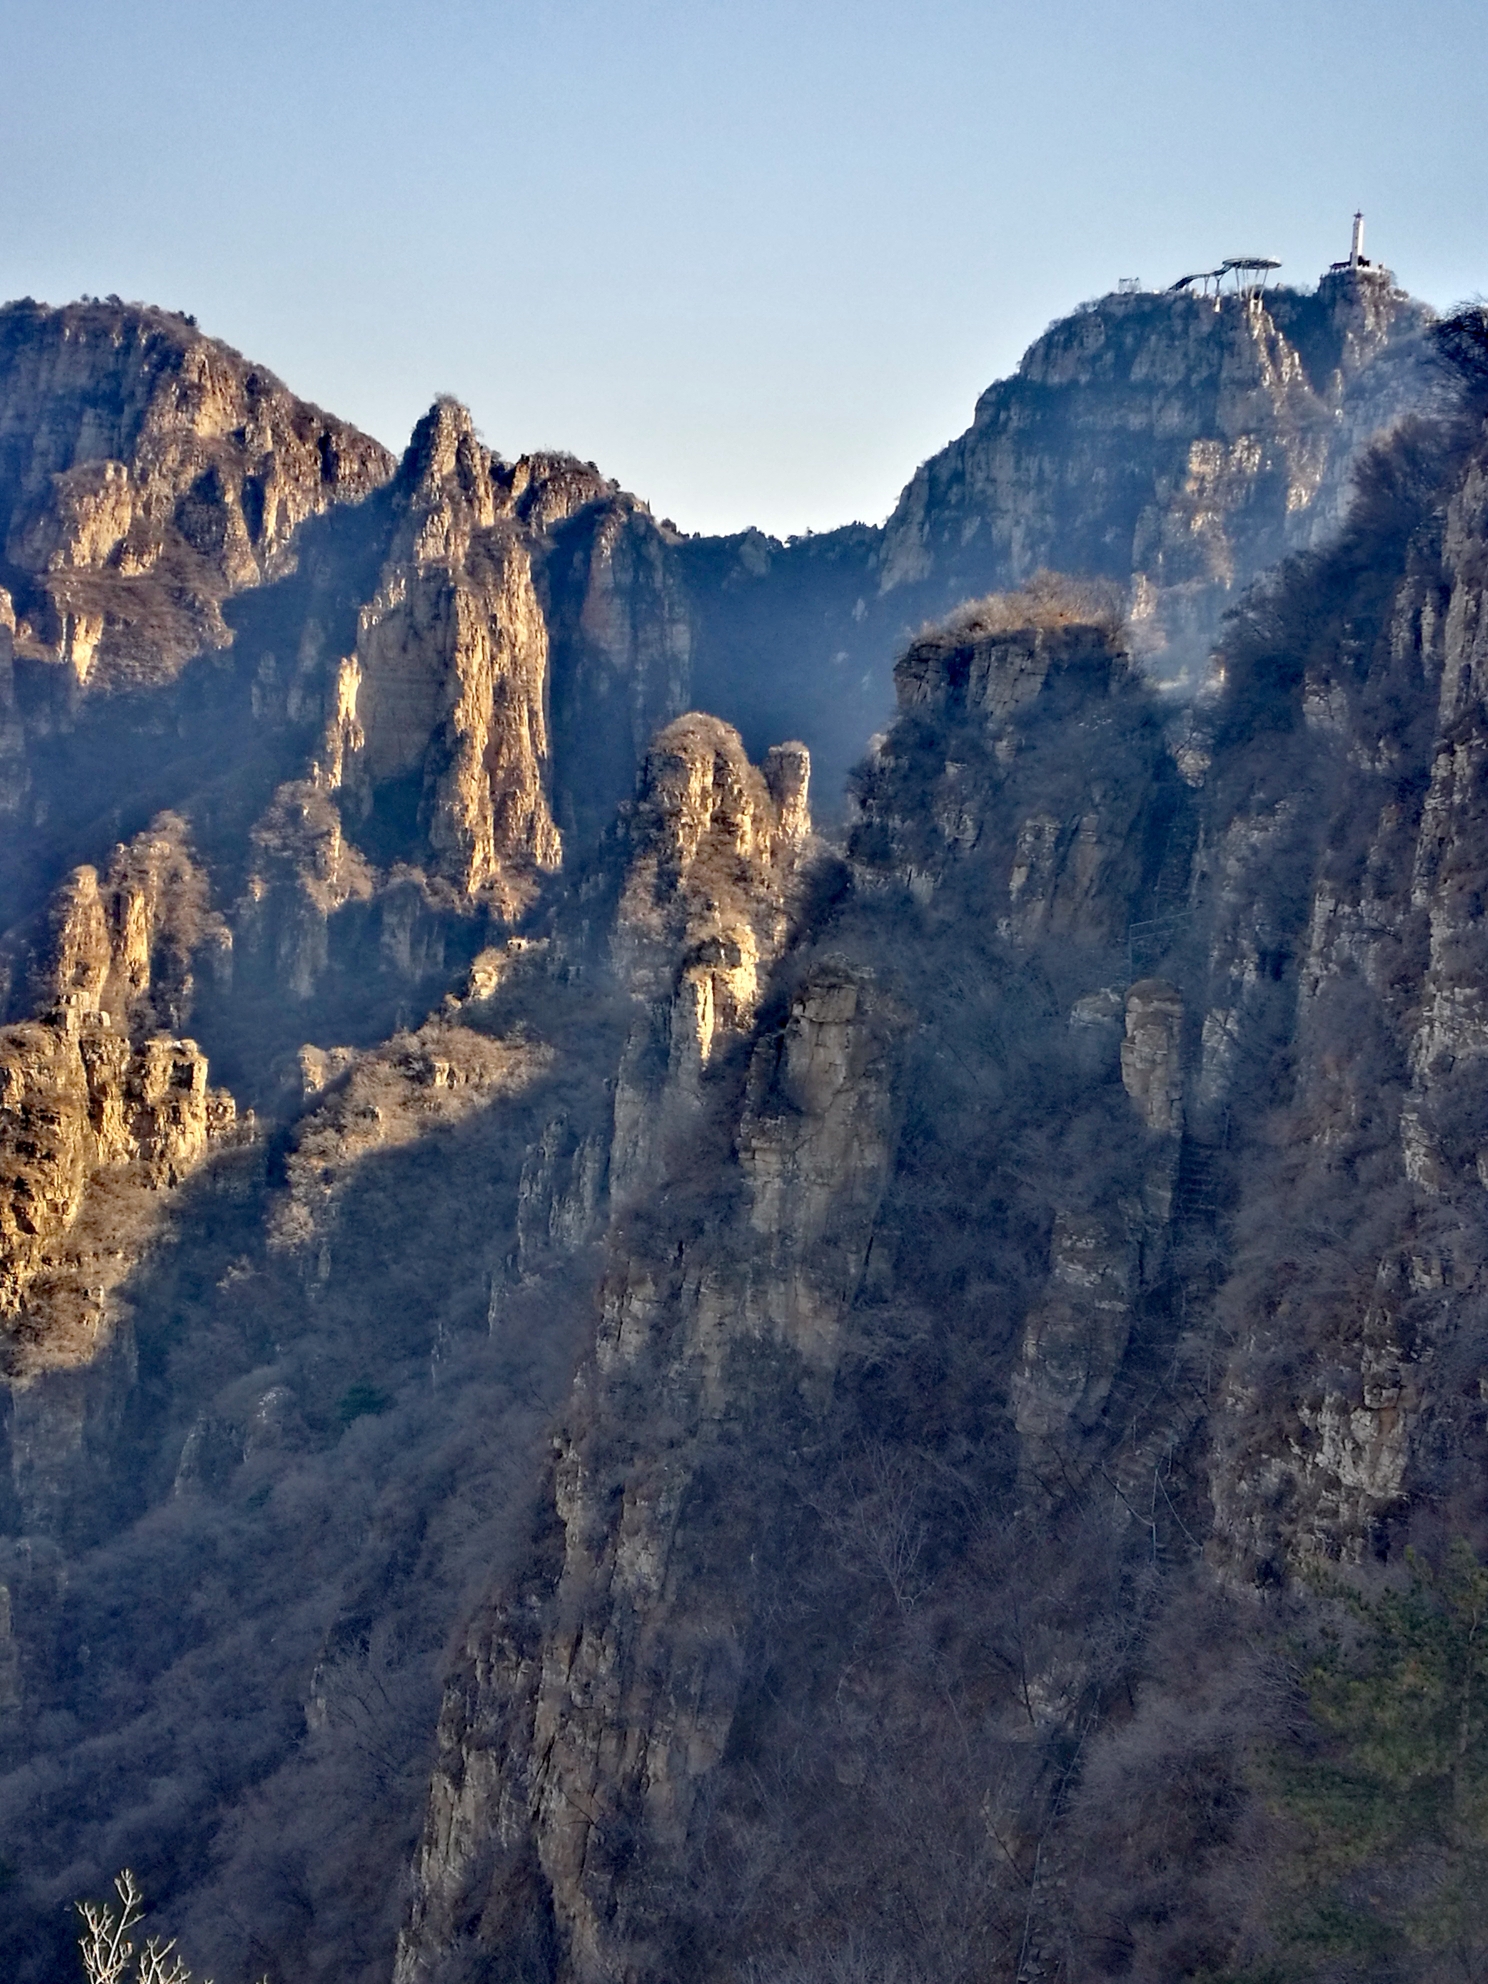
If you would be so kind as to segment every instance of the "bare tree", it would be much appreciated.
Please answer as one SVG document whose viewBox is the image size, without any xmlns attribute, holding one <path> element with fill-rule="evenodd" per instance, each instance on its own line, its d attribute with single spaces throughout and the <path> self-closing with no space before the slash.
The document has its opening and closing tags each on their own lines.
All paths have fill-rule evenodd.
<svg viewBox="0 0 1488 1984">
<path fill-rule="evenodd" d="M 88 1984 L 192 1984 L 192 1974 L 176 1951 L 175 1941 L 151 1936 L 137 1953 L 128 1933 L 144 1918 L 143 1895 L 130 1869 L 124 1869 L 114 1880 L 120 1904 L 117 1915 L 111 1904 L 87 1901 L 76 1904 L 87 1930 L 78 1940 Z M 203 1979 L 201 1984 L 212 1984 L 212 1979 Z"/>
</svg>

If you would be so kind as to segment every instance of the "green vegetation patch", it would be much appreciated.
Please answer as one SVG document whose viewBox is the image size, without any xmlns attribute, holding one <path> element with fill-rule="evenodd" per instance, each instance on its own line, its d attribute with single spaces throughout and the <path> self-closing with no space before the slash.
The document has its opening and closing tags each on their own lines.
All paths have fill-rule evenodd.
<svg viewBox="0 0 1488 1984">
<path fill-rule="evenodd" d="M 1341 1957 L 1373 1968 L 1406 1951 L 1450 1956 L 1473 1976 L 1488 1959 L 1488 1570 L 1458 1538 L 1438 1571 L 1412 1553 L 1408 1585 L 1372 1600 L 1338 1585 L 1331 1590 L 1353 1616 L 1354 1633 L 1331 1632 L 1301 1676 L 1318 1741 L 1310 1751 L 1273 1752 L 1266 1767 L 1275 1807 L 1296 1828 L 1297 1851 L 1278 1928 L 1295 1976 L 1330 1972 Z"/>
</svg>

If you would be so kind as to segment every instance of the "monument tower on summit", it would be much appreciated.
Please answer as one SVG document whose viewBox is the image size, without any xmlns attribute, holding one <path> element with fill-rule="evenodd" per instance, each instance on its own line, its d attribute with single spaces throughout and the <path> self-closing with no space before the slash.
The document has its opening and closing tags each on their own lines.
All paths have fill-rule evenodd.
<svg viewBox="0 0 1488 1984">
<path fill-rule="evenodd" d="M 1325 284 L 1344 280 L 1381 282 L 1394 286 L 1394 275 L 1392 271 L 1367 257 L 1364 252 L 1364 213 L 1357 209 L 1353 216 L 1350 250 L 1346 259 L 1331 263 L 1322 280 Z"/>
</svg>

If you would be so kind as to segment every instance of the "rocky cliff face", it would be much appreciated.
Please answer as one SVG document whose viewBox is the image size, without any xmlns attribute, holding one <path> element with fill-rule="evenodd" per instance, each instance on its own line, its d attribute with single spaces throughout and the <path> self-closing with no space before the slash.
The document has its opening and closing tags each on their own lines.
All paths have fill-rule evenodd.
<svg viewBox="0 0 1488 1984">
<path fill-rule="evenodd" d="M 355 653 L 341 666 L 327 744 L 325 781 L 368 814 L 379 789 L 411 780 L 418 788 L 418 820 L 428 839 L 432 869 L 467 894 L 502 886 L 515 907 L 523 874 L 558 867 L 562 845 L 551 815 L 547 634 L 516 512 L 525 496 L 540 527 L 554 522 L 571 496 L 533 492 L 530 463 L 504 477 L 476 439 L 464 409 L 441 402 L 418 428 L 403 467 L 399 520 L 377 595 L 362 611 Z M 592 499 L 592 486 L 580 486 L 577 500 Z"/>
<path fill-rule="evenodd" d="M 301 999 L 310 998 L 331 966 L 331 923 L 347 905 L 378 927 L 381 959 L 413 978 L 410 908 L 429 942 L 443 913 L 507 923 L 531 909 L 544 876 L 562 865 L 550 728 L 550 633 L 533 574 L 545 532 L 611 493 L 595 474 L 560 456 L 504 464 L 478 441 L 464 408 L 441 400 L 419 425 L 391 492 L 390 525 L 375 594 L 359 609 L 352 652 L 322 664 L 312 707 L 322 715 L 322 735 L 300 778 L 282 784 L 252 835 L 261 852 L 244 903 L 258 949 Z"/>
<path fill-rule="evenodd" d="M 531 1579 L 475 1624 L 446 1704 L 413 1922 L 403 1940 L 397 1975 L 418 1979 L 469 1940 L 598 1979 L 667 1960 L 665 1925 L 630 1873 L 639 1842 L 653 1858 L 646 1884 L 682 1879 L 699 1808 L 726 1753 L 739 1699 L 754 1590 L 748 1499 L 728 1510 L 717 1501 L 747 1439 L 805 1378 L 816 1398 L 830 1384 L 849 1307 L 862 1276 L 895 1139 L 891 1076 L 906 1016 L 866 975 L 826 961 L 809 973 L 774 1026 L 758 1039 L 731 1111 L 741 1190 L 720 1225 L 687 1188 L 687 1167 L 720 1150 L 700 1136 L 686 1153 L 673 1140 L 625 1178 L 633 1211 L 620 1219 L 609 1247 L 598 1332 L 555 1448 L 548 1491 L 554 1520 Z M 633 1409 L 639 1387 L 671 1429 L 659 1447 Z"/>
<path fill-rule="evenodd" d="M 98 552 L 114 615 L 83 678 L 37 631 L 81 566 L 10 566 L 19 613 L 1 613 L 0 766 L 24 827 L 1 852 L 7 1026 L 0 1033 L 0 1322 L 9 1376 L 0 1485 L 0 1858 L 19 1868 L 5 1960 L 26 1984 L 60 1980 L 77 1869 L 137 1865 L 198 1962 L 223 1977 L 414 1979 L 1195 1978 L 1249 1962 L 1231 1876 L 1268 1824 L 1225 1675 L 1242 1615 L 1246 1646 L 1296 1624 L 1305 1568 L 1369 1566 L 1475 1525 L 1483 1491 L 1480 697 L 1488 444 L 1475 388 L 1354 458 L 1417 388 L 1415 307 L 1352 277 L 1311 299 L 1109 299 L 1053 330 L 889 525 L 800 543 L 688 540 L 570 457 L 504 462 L 440 401 L 403 457 L 309 485 L 270 381 L 275 458 L 309 507 L 247 567 L 229 520 L 150 671 L 127 658 L 177 552 L 179 493 L 148 573 Z M 255 546 L 236 426 L 206 439 L 201 408 L 257 391 L 209 347 L 207 386 L 171 386 L 193 327 L 93 305 L 24 319 L 1 403 L 25 446 L 1 476 L 15 518 L 65 510 L 27 382 L 56 376 L 69 467 L 214 461 Z M 1305 547 L 1229 623 L 1203 695 L 1182 701 L 1152 686 L 1155 629 L 1176 648 L 1287 544 Z M 839 838 L 812 830 L 813 741 L 835 751 L 891 674 L 897 712 L 854 772 Z M 1213 1782 L 1230 1843 L 1162 1857 L 1113 1785 L 1166 1812 Z M 979 594 L 907 639 L 889 636 L 964 585 Z M 112 427 L 79 412 L 90 364 Z M 256 1924 L 245 1952 L 223 1895 Z"/>
<path fill-rule="evenodd" d="M 606 488 L 594 506 L 559 525 L 545 570 L 554 645 L 553 717 L 560 753 L 568 769 L 558 800 L 565 827 L 580 846 L 596 842 L 611 824 L 616 808 L 632 796 L 637 768 L 657 731 L 688 708 L 693 695 L 696 605 L 685 582 L 679 537 L 633 498 Z"/>
<path fill-rule="evenodd" d="M 1375 498 L 1322 567 L 1300 571 L 1272 608 L 1284 620 L 1307 600 L 1325 611 L 1316 641 L 1298 640 L 1279 681 L 1260 657 L 1275 630 L 1264 613 L 1236 639 L 1242 667 L 1260 672 L 1276 699 L 1262 732 L 1247 737 L 1240 761 L 1259 771 L 1261 754 L 1307 771 L 1290 790 L 1263 774 L 1216 846 L 1215 995 L 1205 1022 L 1199 1087 L 1208 1108 L 1252 1108 L 1260 1047 L 1285 1000 L 1297 1064 L 1283 1119 L 1298 1200 L 1278 1237 L 1253 1249 L 1243 1299 L 1274 1319 L 1262 1333 L 1273 1354 L 1306 1304 L 1308 1320 L 1285 1354 L 1336 1358 L 1331 1377 L 1304 1383 L 1286 1441 L 1280 1441 L 1265 1357 L 1252 1364 L 1229 1398 L 1214 1486 L 1220 1531 L 1265 1564 L 1296 1551 L 1357 1553 L 1433 1479 L 1443 1447 L 1466 1439 L 1477 1408 L 1447 1379 L 1439 1390 L 1426 1371 L 1451 1368 L 1472 1331 L 1480 1243 L 1476 1127 L 1481 1107 L 1474 1009 L 1480 975 L 1474 883 L 1481 829 L 1473 796 L 1478 714 L 1469 684 L 1480 642 L 1482 498 L 1477 450 L 1426 466 L 1405 445 L 1378 465 Z M 1309 880 L 1283 913 L 1266 878 L 1290 858 Z M 1389 529 L 1408 547 L 1387 581 L 1374 565 Z"/>
<path fill-rule="evenodd" d="M 205 884 L 186 847 L 182 822 L 167 814 L 133 845 L 118 848 L 104 876 L 81 867 L 62 892 L 45 945 L 32 965 L 38 1018 L 0 1031 L 4 1196 L 0 1203 L 0 1301 L 8 1376 L 13 1384 L 44 1370 L 86 1364 L 107 1338 L 110 1292 L 131 1272 L 161 1215 L 160 1197 L 183 1180 L 234 1126 L 232 1096 L 208 1088 L 208 1064 L 194 1041 L 171 1037 L 191 1011 L 193 957 L 200 948 L 225 946 L 228 932 L 204 907 Z"/>
<path fill-rule="evenodd" d="M 1027 353 L 1015 378 L 988 389 L 966 434 L 920 469 L 886 525 L 877 588 L 947 603 L 996 584 L 1022 583 L 1041 566 L 1107 578 L 1132 587 L 1133 625 L 1139 646 L 1160 673 L 1203 666 L 1224 609 L 1247 583 L 1289 550 L 1319 541 L 1338 527 L 1347 501 L 1350 467 L 1362 443 L 1421 401 L 1420 336 L 1431 315 L 1393 286 L 1386 272 L 1326 277 L 1314 295 L 1285 290 L 1268 299 L 1149 294 L 1107 298 L 1054 326 Z"/>
<path fill-rule="evenodd" d="M 685 1134 L 700 1104 L 700 1085 L 710 1062 L 749 1034 L 768 974 L 785 944 L 792 904 L 810 842 L 808 753 L 798 744 L 776 746 L 760 768 L 750 764 L 736 731 L 694 712 L 662 730 L 645 760 L 637 802 L 627 823 L 631 848 L 611 949 L 615 970 L 641 1005 L 617 1079 L 612 1184 L 623 1193 L 644 1171 L 659 1142 Z"/>
<path fill-rule="evenodd" d="M 229 596 L 283 572 L 293 560 L 291 543 L 300 524 L 334 504 L 359 501 L 390 476 L 394 462 L 376 442 L 296 399 L 270 374 L 198 332 L 192 320 L 114 300 L 49 309 L 27 302 L 0 311 L 0 570 L 21 614 L 17 644 L 23 664 L 61 670 L 67 691 L 167 680 L 203 648 L 228 642 L 220 607 Z"/>
<path fill-rule="evenodd" d="M 848 866 L 781 960 L 747 1054 L 682 1155 L 653 1148 L 633 1214 L 612 1227 L 594 1345 L 559 1438 L 532 1573 L 475 1625 L 450 1688 L 401 1980 L 495 1960 L 574 1980 L 675 1975 L 722 1937 L 766 1966 L 837 1961 L 865 1921 L 926 1974 L 968 1974 L 1036 1947 L 1056 1975 L 1109 1974 L 1061 1913 L 1082 1847 L 1033 1762 L 1097 1727 L 1146 1603 L 1140 1581 L 1096 1595 L 1089 1525 L 1114 1519 L 1133 1565 L 1192 1550 L 1224 1578 L 1274 1586 L 1312 1559 L 1362 1561 L 1469 1509 L 1482 1486 L 1480 1200 L 1472 662 L 1480 636 L 1482 421 L 1401 436 L 1373 462 L 1340 545 L 1291 569 L 1228 641 L 1224 685 L 1194 714 L 1165 713 L 1087 588 L 990 600 L 909 647 L 896 670 L 901 715 L 859 781 Z M 1059 1631 L 1006 1626 L 1027 1578 L 979 1527 L 994 1507 L 993 1534 L 1038 1525 L 1043 1607 L 1067 1575 L 1092 1582 Z M 890 1822 L 951 1724 L 964 1750 L 913 1847 Z M 922 1897 L 981 1817 L 1004 1851 L 927 1922 Z M 913 1706 L 928 1657 L 943 1691 L 938 1732 Z M 1155 1975 L 1177 1960 L 1157 1927 L 1129 1931 Z M 1001 1563 L 996 1601 L 962 1581 L 982 1551 Z M 878 1754 L 865 1765 L 853 1702 L 866 1689 Z"/>
<path fill-rule="evenodd" d="M 1261 303 L 1166 293 L 1100 297 L 1050 327 L 1010 378 L 987 388 L 967 431 L 919 468 L 881 529 L 860 524 L 783 545 L 758 533 L 681 545 L 676 557 L 691 599 L 692 700 L 738 725 L 751 751 L 793 731 L 810 746 L 828 805 L 893 704 L 892 662 L 918 627 L 987 592 L 1023 586 L 1041 568 L 1113 582 L 1129 593 L 1134 658 L 1162 678 L 1201 678 L 1224 611 L 1284 553 L 1321 542 L 1341 525 L 1360 449 L 1404 414 L 1431 401 L 1441 386 L 1424 340 L 1432 315 L 1380 273 L 1326 275 L 1315 291 L 1273 290 Z M 810 664 L 807 679 L 781 680 L 771 663 L 784 644 Z"/>
<path fill-rule="evenodd" d="M 541 1952 L 572 1978 L 664 1974 L 676 1961 L 676 1910 L 729 1781 L 741 1718 L 753 1717 L 759 1610 L 776 1586 L 760 1557 L 778 1546 L 782 1479 L 798 1442 L 819 1456 L 839 1400 L 858 1385 L 867 1342 L 928 1269 L 917 1248 L 903 1150 L 922 1138 L 926 1059 L 911 1043 L 929 1027 L 946 930 L 973 889 L 989 942 L 1019 951 L 1072 944 L 1097 979 L 1157 859 L 1128 796 L 1102 812 L 1118 764 L 1161 776 L 1162 740 L 1149 695 L 1106 626 L 1046 592 L 1030 602 L 994 602 L 974 624 L 917 645 L 899 667 L 902 714 L 859 797 L 857 909 L 798 936 L 793 962 L 759 1015 L 731 1009 L 751 1043 L 696 1091 L 689 1138 L 651 1139 L 629 1167 L 607 1250 L 596 1339 L 555 1451 L 550 1524 L 532 1578 L 475 1627 L 441 1724 L 441 1756 L 399 1977 L 420 1978 L 464 1947 Z M 647 991 L 686 983 L 709 834 L 743 911 L 741 846 L 762 842 L 754 888 L 770 908 L 770 843 L 789 816 L 750 795 L 736 752 L 720 763 L 719 726 L 690 718 L 659 738 L 614 941 L 622 963 Z M 1052 1287 L 1117 1292 L 1121 1329 L 1103 1346 L 1050 1302 L 1027 1326 L 1022 1420 L 1028 1432 L 1089 1439 L 1119 1369 L 1142 1264 L 1078 1199 L 1058 1212 Z M 1108 752 L 1093 773 L 1071 746 L 1067 717 L 1092 698 Z M 1125 1098 L 1110 1125 L 1140 1193 L 1145 1134 Z M 922 961 L 902 956 L 904 900 L 923 905 Z M 1082 1371 L 1071 1399 L 1052 1344 L 1062 1330 Z M 1043 857 L 1035 872 L 1018 866 L 1033 805 Z M 1137 1209 L 1137 1248 L 1158 1249 L 1158 1222 Z M 913 1589 L 916 1551 L 908 1534 L 893 1566 Z M 925 770 L 932 757 L 961 803 L 952 809 Z M 616 1098 L 616 1151 L 628 1132 L 623 1079 Z M 1132 1079 L 1133 1097 L 1148 1118 L 1154 1082 Z"/>
<path fill-rule="evenodd" d="M 510 908 L 555 861 L 560 828 L 578 853 L 597 845 L 657 729 L 692 705 L 735 723 L 752 753 L 794 733 L 815 753 L 827 810 L 891 699 L 890 665 L 912 627 L 965 597 L 1022 583 L 1041 565 L 1133 587 L 1137 658 L 1163 669 L 1200 666 L 1221 609 L 1282 552 L 1336 526 L 1358 447 L 1433 388 L 1417 359 L 1426 313 L 1381 280 L 1348 277 L 1255 305 L 1180 297 L 1108 298 L 1050 330 L 1014 379 L 988 391 L 971 432 L 918 473 L 883 533 L 861 526 L 784 546 L 751 532 L 733 540 L 684 540 L 585 464 L 554 456 L 505 465 L 478 444 L 457 408 L 431 414 L 391 491 L 392 461 L 372 443 L 309 408 L 181 319 L 123 305 L 11 306 L 0 385 L 7 543 L 0 635 L 19 658 L 0 670 L 0 794 L 29 832 L 0 875 L 19 915 L 35 909 L 66 863 L 92 855 L 55 799 L 76 778 L 104 813 L 124 814 L 143 785 L 178 811 L 246 698 L 254 737 L 280 753 L 278 780 L 316 783 L 379 867 L 399 862 Z M 298 536 L 329 512 L 303 572 Z M 113 692 L 155 683 L 162 697 L 119 704 Z M 96 718 L 72 706 L 84 675 Z"/>
</svg>

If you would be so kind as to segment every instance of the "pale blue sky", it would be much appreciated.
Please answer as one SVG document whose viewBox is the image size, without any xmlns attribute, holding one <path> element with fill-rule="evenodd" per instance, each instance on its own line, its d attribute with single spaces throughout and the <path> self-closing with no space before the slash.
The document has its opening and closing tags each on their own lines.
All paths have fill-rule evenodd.
<svg viewBox="0 0 1488 1984">
<path fill-rule="evenodd" d="M 1345 251 L 1352 208 L 1366 209 L 1369 243 L 1414 291 L 1439 305 L 1488 287 L 1488 7 L 1480 0 L 1043 1 L 759 0 L 427 0 L 416 8 L 367 0 L 0 0 L 0 292 L 53 300 L 112 291 L 177 307 L 396 448 L 436 391 L 456 392 L 504 454 L 557 445 L 592 458 L 686 528 L 798 530 L 884 514 L 917 462 L 966 425 L 976 396 L 1053 317 L 1132 274 L 1156 285 L 1232 252 L 1273 253 L 1299 282 Z"/>
</svg>

